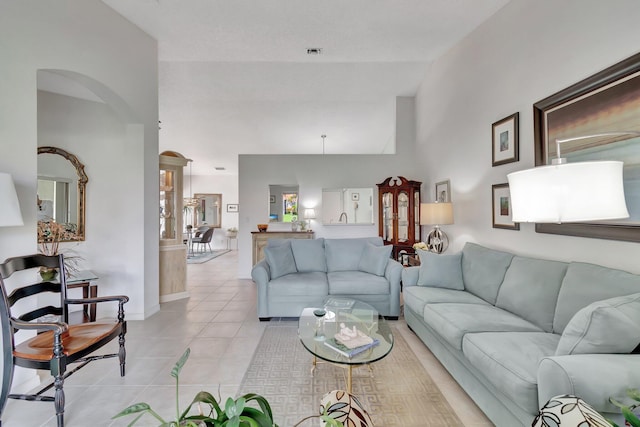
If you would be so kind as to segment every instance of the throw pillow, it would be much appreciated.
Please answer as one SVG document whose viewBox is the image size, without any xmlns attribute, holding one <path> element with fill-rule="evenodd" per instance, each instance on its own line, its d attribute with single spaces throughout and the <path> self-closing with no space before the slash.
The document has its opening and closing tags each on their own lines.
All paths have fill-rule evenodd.
<svg viewBox="0 0 640 427">
<path fill-rule="evenodd" d="M 265 259 L 269 266 L 272 280 L 285 275 L 297 272 L 295 261 L 290 245 L 278 245 L 280 246 L 267 247 L 264 249 Z"/>
<path fill-rule="evenodd" d="M 334 390 L 324 395 L 321 400 L 320 411 L 321 414 L 327 413 L 332 418 L 343 423 L 346 426 L 373 427 L 372 421 L 367 411 L 355 396 L 343 390 Z M 325 426 L 326 422 L 321 419 L 321 425 Z"/>
<path fill-rule="evenodd" d="M 323 237 L 318 239 L 291 239 L 291 247 L 298 272 L 326 272 L 327 269 Z"/>
<path fill-rule="evenodd" d="M 593 303 L 577 312 L 570 321 L 563 332 L 556 351 L 556 355 L 602 353 L 627 354 L 632 352 L 640 342 L 640 297 L 640 293 L 613 298 Z"/>
<path fill-rule="evenodd" d="M 358 267 L 358 270 L 379 276 L 384 276 L 385 270 L 390 257 L 393 245 L 377 246 L 370 243 L 366 243 L 362 252 Z"/>
<path fill-rule="evenodd" d="M 540 411 L 533 422 L 532 427 L 565 426 L 611 427 L 606 419 L 580 398 L 572 395 L 561 395 L 551 398 Z"/>
<path fill-rule="evenodd" d="M 462 253 L 451 255 L 444 255 L 418 249 L 417 251 L 420 259 L 420 265 L 417 285 L 458 290 L 465 290 L 462 273 Z"/>
</svg>

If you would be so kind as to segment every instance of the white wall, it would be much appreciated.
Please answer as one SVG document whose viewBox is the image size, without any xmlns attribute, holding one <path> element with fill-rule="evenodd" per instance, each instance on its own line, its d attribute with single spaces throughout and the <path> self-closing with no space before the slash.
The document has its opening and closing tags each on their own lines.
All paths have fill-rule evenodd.
<svg viewBox="0 0 640 427">
<path fill-rule="evenodd" d="M 513 0 L 442 57 L 433 63 L 420 88 L 416 100 L 417 142 L 417 159 L 421 166 L 417 179 L 432 188 L 435 182 L 445 179 L 451 180 L 455 225 L 443 227 L 452 241 L 450 252 L 460 250 L 466 241 L 474 241 L 491 247 L 511 250 L 520 254 L 560 260 L 574 260 L 596 263 L 640 273 L 640 245 L 633 243 L 535 233 L 533 224 L 521 224 L 521 231 L 493 229 L 491 214 L 491 185 L 505 182 L 509 172 L 533 167 L 534 159 L 532 106 L 536 102 L 640 51 L 640 26 L 636 25 L 640 12 L 640 2 L 633 0 L 567 0 L 560 2 L 553 0 Z M 515 112 L 520 112 L 520 162 L 491 168 L 491 124 Z"/>
<path fill-rule="evenodd" d="M 83 146 L 81 135 L 76 134 L 77 145 L 64 147 L 80 157 L 87 168 L 89 179 L 87 222 L 87 260 L 105 279 L 100 289 L 125 293 L 132 297 L 127 309 L 128 319 L 142 318 L 158 309 L 158 141 L 157 42 L 99 1 L 69 0 L 18 1 L 8 0 L 0 3 L 0 94 L 0 142 L 3 154 L 0 158 L 0 171 L 11 173 L 15 180 L 25 225 L 21 227 L 0 228 L 0 259 L 36 251 L 36 154 L 38 135 L 37 70 L 62 70 L 80 81 L 109 104 L 124 123 L 124 137 L 113 147 Z M 114 150 L 107 159 L 101 151 L 110 149 Z M 114 175 L 120 175 L 116 179 L 108 178 L 107 169 Z"/>
<path fill-rule="evenodd" d="M 239 155 L 239 186 L 240 202 L 238 243 L 239 247 L 239 278 L 249 278 L 252 265 L 251 232 L 257 231 L 256 224 L 268 222 L 269 202 L 269 184 L 297 183 L 299 187 L 299 201 L 301 209 L 308 207 L 317 207 L 316 212 L 320 212 L 322 188 L 356 187 L 363 188 L 374 188 L 374 197 L 377 201 L 377 184 L 382 182 L 389 176 L 404 176 L 409 179 L 416 179 L 416 163 L 413 159 L 415 119 L 413 98 L 399 97 L 396 102 L 396 130 L 395 134 L 396 154 L 364 155 Z M 330 238 L 378 236 L 376 207 L 376 225 L 322 226 L 320 221 L 312 221 L 312 228 L 318 237 L 326 237 Z M 269 230 L 290 230 L 290 224 L 269 224 Z"/>
</svg>

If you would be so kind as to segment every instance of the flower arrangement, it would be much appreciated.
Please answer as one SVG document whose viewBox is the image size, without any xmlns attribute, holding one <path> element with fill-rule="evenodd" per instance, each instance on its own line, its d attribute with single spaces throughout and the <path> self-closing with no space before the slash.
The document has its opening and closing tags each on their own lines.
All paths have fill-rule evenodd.
<svg viewBox="0 0 640 427">
<path fill-rule="evenodd" d="M 230 227 L 232 228 L 228 228 L 227 231 L 231 233 L 237 233 L 238 231 L 239 230 L 235 227 Z"/>
<path fill-rule="evenodd" d="M 55 256 L 62 252 L 60 249 L 60 243 L 77 238 L 75 224 L 63 224 L 52 221 L 38 221 L 37 228 L 39 247 L 39 253 L 49 256 Z M 68 255 L 64 257 L 67 276 L 78 271 L 78 263 L 81 258 L 79 255 L 72 255 L 71 250 L 67 250 Z"/>
<path fill-rule="evenodd" d="M 428 250 L 430 250 L 429 249 L 426 243 L 422 242 L 418 242 L 413 245 L 413 249 Z"/>
</svg>

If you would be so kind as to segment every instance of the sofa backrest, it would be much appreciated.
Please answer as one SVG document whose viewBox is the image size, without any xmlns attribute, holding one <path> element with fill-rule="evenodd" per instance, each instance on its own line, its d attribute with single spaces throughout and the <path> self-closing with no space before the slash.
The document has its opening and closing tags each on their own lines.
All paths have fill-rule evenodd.
<svg viewBox="0 0 640 427">
<path fill-rule="evenodd" d="M 518 315 L 540 327 L 547 332 L 553 332 L 553 322 L 559 291 L 568 266 L 567 262 L 551 261 L 526 257 L 514 256 L 507 270 L 496 300 L 496 306 Z"/>
<path fill-rule="evenodd" d="M 359 270 L 359 265 L 363 251 L 366 245 L 370 243 L 376 246 L 383 246 L 382 237 L 376 237 L 357 238 L 335 239 L 325 239 L 324 243 L 327 267 L 327 272 L 342 271 L 355 271 Z"/>
<path fill-rule="evenodd" d="M 500 286 L 514 255 L 509 253 L 491 249 L 469 242 L 465 244 L 462 253 L 462 269 L 464 285 L 466 290 L 488 302 L 495 305 Z"/>
<path fill-rule="evenodd" d="M 597 301 L 640 292 L 640 276 L 623 271 L 586 263 L 573 262 L 569 265 L 559 292 L 553 324 L 553 332 L 561 334 L 574 315 L 581 309 Z"/>
</svg>

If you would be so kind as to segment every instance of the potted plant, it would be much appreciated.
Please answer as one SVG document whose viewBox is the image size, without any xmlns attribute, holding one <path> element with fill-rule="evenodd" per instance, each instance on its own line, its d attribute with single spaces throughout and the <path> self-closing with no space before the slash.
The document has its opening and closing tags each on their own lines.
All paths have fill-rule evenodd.
<svg viewBox="0 0 640 427">
<path fill-rule="evenodd" d="M 235 227 L 229 227 L 231 228 L 227 228 L 225 235 L 226 237 L 231 238 L 235 238 L 237 237 L 238 229 Z"/>
<path fill-rule="evenodd" d="M 624 404 L 613 398 L 610 398 L 609 401 L 613 404 L 620 408 L 623 415 L 626 421 L 625 425 L 633 427 L 640 427 L 640 418 L 633 412 L 636 408 L 640 407 L 640 403 L 631 405 L 629 406 Z M 640 402 L 640 391 L 637 389 L 627 389 L 627 396 L 635 401 Z M 619 427 L 613 421 L 609 421 L 614 427 Z"/>
<path fill-rule="evenodd" d="M 264 397 L 256 394 L 246 394 L 236 399 L 228 398 L 222 407 L 217 399 L 207 392 L 203 391 L 198 392 L 192 401 L 182 413 L 179 408 L 179 375 L 190 354 L 190 350 L 188 347 L 171 371 L 170 375 L 176 379 L 176 419 L 171 421 L 166 421 L 146 403 L 138 403 L 131 405 L 112 417 L 113 419 L 134 414 L 138 414 L 128 426 L 132 426 L 146 413 L 156 418 L 160 423 L 160 427 L 278 427 L 274 422 L 270 405 Z M 321 418 L 328 427 L 344 427 L 342 423 L 332 419 L 326 414 L 304 418 L 301 422 L 309 418 Z M 198 405 L 199 411 L 197 415 L 188 415 L 194 405 Z M 258 405 L 260 409 L 245 405 L 253 401 Z"/>
</svg>

